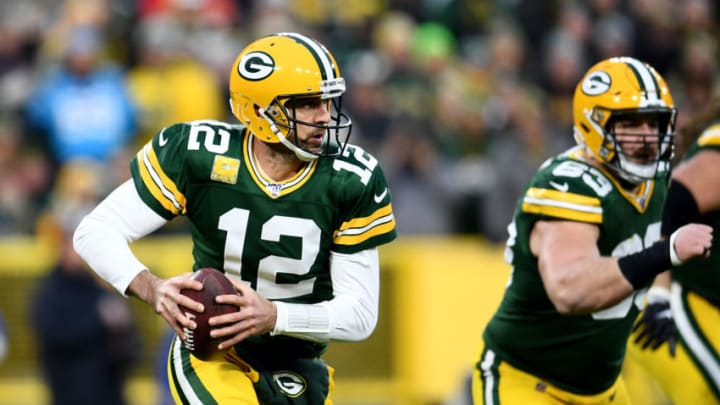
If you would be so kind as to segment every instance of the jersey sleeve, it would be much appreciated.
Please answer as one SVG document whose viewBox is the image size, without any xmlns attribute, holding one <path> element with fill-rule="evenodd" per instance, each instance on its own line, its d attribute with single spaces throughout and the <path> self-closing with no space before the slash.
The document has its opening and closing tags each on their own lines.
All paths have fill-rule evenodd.
<svg viewBox="0 0 720 405">
<path fill-rule="evenodd" d="M 537 172 L 531 181 L 523 197 L 520 207 L 523 213 L 530 215 L 543 220 L 563 220 L 599 224 L 603 223 L 603 199 L 612 189 L 613 185 L 600 171 L 583 162 L 572 160 L 551 161 Z"/>
<path fill-rule="evenodd" d="M 346 154 L 333 160 L 333 168 L 344 174 L 338 178 L 340 183 L 335 191 L 338 195 L 341 202 L 340 223 L 333 235 L 333 250 L 340 253 L 354 253 L 390 242 L 397 237 L 396 223 L 392 208 L 390 188 L 382 170 L 376 159 L 361 148 L 348 144 Z"/>
<path fill-rule="evenodd" d="M 185 160 L 187 153 L 187 124 L 176 124 L 160 130 L 136 155 L 130 163 L 130 169 L 137 191 L 141 198 L 148 206 L 165 219 L 169 220 L 176 216 L 186 214 L 186 200 L 184 191 L 187 185 Z"/>
</svg>

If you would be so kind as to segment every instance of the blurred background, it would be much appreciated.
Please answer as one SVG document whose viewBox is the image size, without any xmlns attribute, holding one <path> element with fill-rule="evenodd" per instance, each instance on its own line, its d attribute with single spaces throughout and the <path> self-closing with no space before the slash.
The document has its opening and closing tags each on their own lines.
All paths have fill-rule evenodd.
<svg viewBox="0 0 720 405">
<path fill-rule="evenodd" d="M 173 122 L 208 118 L 234 122 L 227 104 L 228 72 L 237 53 L 254 38 L 278 31 L 299 31 L 318 38 L 333 52 L 350 87 L 343 101 L 355 123 L 351 140 L 378 157 L 391 186 L 400 239 L 381 250 L 383 279 L 380 322 L 375 334 L 365 343 L 332 345 L 326 359 L 337 369 L 336 404 L 466 404 L 466 380 L 484 324 L 499 302 L 509 270 L 502 260 L 502 244 L 516 201 L 525 183 L 543 159 L 572 145 L 572 93 L 582 73 L 600 59 L 616 55 L 631 55 L 650 63 L 667 79 L 679 111 L 679 126 L 717 94 L 719 8 L 712 0 L 33 0 L 1 0 L 0 11 L 0 405 L 48 404 L 51 390 L 65 388 L 65 395 L 99 395 L 122 391 L 130 405 L 160 405 L 166 399 L 161 366 L 168 334 L 160 317 L 134 300 L 120 300 L 79 265 L 67 241 L 79 218 L 110 190 L 129 177 L 128 160 L 156 131 Z M 133 247 L 144 262 L 163 275 L 186 271 L 192 265 L 185 224 L 181 219 Z M 665 401 L 639 371 L 628 365 L 629 384 L 643 404 L 661 404 Z"/>
</svg>

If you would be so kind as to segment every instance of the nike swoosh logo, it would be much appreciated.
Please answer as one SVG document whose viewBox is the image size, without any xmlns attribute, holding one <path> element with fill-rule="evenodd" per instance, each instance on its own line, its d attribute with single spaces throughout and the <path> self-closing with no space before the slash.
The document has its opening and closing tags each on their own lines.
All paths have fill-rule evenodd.
<svg viewBox="0 0 720 405">
<path fill-rule="evenodd" d="M 548 183 L 553 187 L 559 191 L 563 192 L 567 192 L 569 188 L 567 181 L 561 184 L 551 181 Z"/>
<path fill-rule="evenodd" d="M 374 200 L 376 203 L 380 203 L 385 197 L 386 196 L 388 191 L 387 186 L 382 193 L 373 196 Z"/>
<path fill-rule="evenodd" d="M 168 140 L 164 137 L 164 129 L 160 132 L 158 143 L 160 147 L 166 146 L 164 145 L 167 144 Z"/>
</svg>

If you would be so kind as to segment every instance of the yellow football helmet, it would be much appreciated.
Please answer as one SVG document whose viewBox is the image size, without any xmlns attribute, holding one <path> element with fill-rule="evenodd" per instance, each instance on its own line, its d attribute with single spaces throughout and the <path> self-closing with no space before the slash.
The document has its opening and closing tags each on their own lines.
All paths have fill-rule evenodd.
<svg viewBox="0 0 720 405">
<path fill-rule="evenodd" d="M 281 143 L 291 150 L 301 159 L 307 161 L 323 156 L 331 156 L 341 154 L 348 140 L 352 123 L 348 116 L 342 112 L 342 96 L 346 89 L 345 81 L 340 75 L 339 69 L 333 55 L 319 42 L 302 34 L 286 32 L 274 34 L 258 39 L 247 46 L 237 57 L 230 73 L 229 86 L 231 111 L 259 139 L 268 143 Z M 316 98 L 328 103 L 331 118 L 328 123 L 321 124 L 297 121 L 294 107 L 297 99 Z M 321 151 L 312 151 L 302 147 L 297 141 L 296 130 L 298 124 L 326 129 L 326 137 Z"/>
<path fill-rule="evenodd" d="M 574 136 L 577 143 L 584 146 L 598 160 L 628 183 L 635 184 L 668 173 L 673 153 L 673 143 L 676 114 L 673 99 L 666 82 L 658 72 L 649 65 L 636 59 L 628 57 L 614 57 L 599 62 L 588 70 L 576 87 L 573 100 Z M 657 121 L 659 132 L 659 142 L 656 155 L 638 162 L 624 153 L 613 132 L 614 122 L 620 119 L 630 119 L 639 118 L 646 115 Z"/>
</svg>

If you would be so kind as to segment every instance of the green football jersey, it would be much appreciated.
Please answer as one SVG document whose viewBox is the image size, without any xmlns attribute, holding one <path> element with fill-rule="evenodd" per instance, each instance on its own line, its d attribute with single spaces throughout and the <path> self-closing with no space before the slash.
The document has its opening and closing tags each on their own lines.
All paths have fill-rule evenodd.
<svg viewBox="0 0 720 405">
<path fill-rule="evenodd" d="M 334 298 L 329 264 L 330 252 L 354 253 L 390 242 L 397 236 L 388 184 L 376 159 L 358 146 L 348 145 L 341 156 L 334 158 L 320 158 L 307 164 L 301 172 L 289 180 L 276 182 L 266 177 L 254 159 L 251 136 L 244 126 L 214 121 L 196 121 L 169 126 L 161 131 L 140 150 L 130 165 L 137 191 L 145 203 L 167 220 L 182 214 L 190 220 L 193 246 L 194 269 L 212 267 L 246 283 L 268 299 L 299 303 L 316 303 Z M 325 346 L 281 336 L 251 339 L 247 344 L 272 345 L 271 352 L 286 351 L 312 356 L 323 350 Z"/>
<path fill-rule="evenodd" d="M 667 182 L 649 181 L 642 184 L 638 195 L 627 193 L 611 175 L 583 160 L 581 147 L 575 147 L 543 163 L 531 179 L 516 208 L 514 219 L 510 226 L 505 258 L 512 267 L 511 275 L 501 304 L 484 331 L 485 344 L 505 361 L 520 369 L 538 376 L 563 389 L 579 394 L 595 394 L 609 388 L 619 375 L 633 321 L 638 313 L 639 307 L 634 294 L 610 308 L 586 315 L 562 315 L 556 311 L 546 292 L 539 272 L 537 258 L 530 251 L 530 233 L 537 220 L 565 220 L 596 224 L 600 229 L 598 247 L 602 255 L 621 257 L 641 250 L 659 239 L 663 204 L 667 193 Z"/>
<path fill-rule="evenodd" d="M 691 290 L 696 292 L 716 305 L 720 307 L 720 276 L 718 272 L 720 268 L 720 240 L 715 236 L 711 249 L 710 258 L 694 258 L 673 269 L 672 274 L 673 279 L 681 283 L 685 289 Z M 705 130 L 690 148 L 683 158 L 685 160 L 704 150 L 711 150 L 720 151 L 720 123 L 716 123 Z M 701 221 L 713 227 L 716 235 L 720 229 L 720 211 L 713 211 L 703 215 Z M 717 187 L 717 185 L 707 185 L 711 187 Z"/>
</svg>

